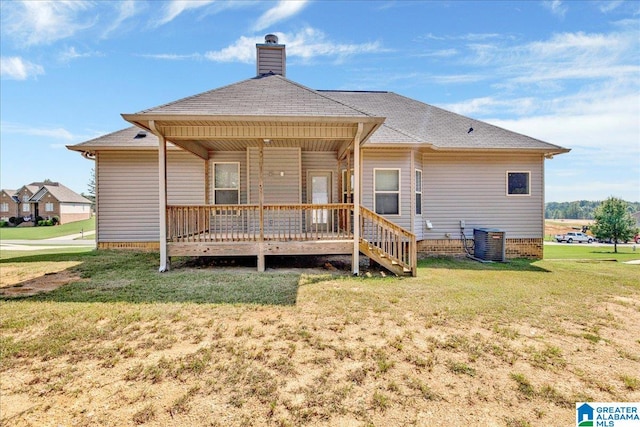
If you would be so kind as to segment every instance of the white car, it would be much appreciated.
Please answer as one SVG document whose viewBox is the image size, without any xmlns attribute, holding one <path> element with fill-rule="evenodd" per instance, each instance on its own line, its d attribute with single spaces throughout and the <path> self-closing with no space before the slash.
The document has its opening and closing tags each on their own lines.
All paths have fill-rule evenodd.
<svg viewBox="0 0 640 427">
<path fill-rule="evenodd" d="M 591 236 L 581 232 L 568 232 L 564 234 L 559 234 L 555 236 L 556 241 L 561 242 L 574 243 L 572 242 L 581 243 L 592 243 L 595 239 Z"/>
</svg>

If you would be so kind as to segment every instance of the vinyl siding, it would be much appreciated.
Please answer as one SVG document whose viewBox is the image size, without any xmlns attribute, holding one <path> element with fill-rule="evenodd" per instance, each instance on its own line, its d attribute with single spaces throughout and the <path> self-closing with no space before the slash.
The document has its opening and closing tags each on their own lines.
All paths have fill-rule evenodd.
<svg viewBox="0 0 640 427">
<path fill-rule="evenodd" d="M 307 179 L 309 171 L 332 171 L 332 203 L 337 203 L 340 201 L 340 197 L 338 187 L 338 164 L 335 152 L 302 152 L 302 184 L 301 188 L 302 192 L 302 203 L 308 203 L 307 194 Z"/>
<path fill-rule="evenodd" d="M 446 239 L 445 233 L 450 233 L 453 240 L 460 237 L 459 221 L 464 219 L 466 235 L 472 237 L 474 228 L 496 228 L 506 231 L 507 238 L 539 238 L 543 236 L 543 159 L 541 155 L 475 154 L 451 154 L 427 153 L 422 156 L 423 184 L 423 218 L 421 226 L 426 239 Z M 507 187 L 506 178 L 507 171 L 530 171 L 530 196 L 506 196 Z M 433 225 L 433 230 L 426 230 L 425 220 L 430 220 Z"/>
<path fill-rule="evenodd" d="M 362 171 L 362 204 L 369 209 L 375 211 L 374 204 L 374 169 L 400 169 L 400 210 L 399 215 L 384 215 L 384 217 L 407 230 L 411 230 L 411 216 L 413 213 L 411 210 L 411 197 L 415 197 L 411 189 L 411 176 L 414 172 L 411 168 L 410 150 L 363 150 L 362 155 L 363 164 Z"/>
<path fill-rule="evenodd" d="M 265 74 L 271 72 L 275 74 L 284 75 L 285 73 L 285 50 L 281 47 L 275 48 L 261 47 L 263 46 L 257 48 L 257 71 L 258 75 Z"/>
<path fill-rule="evenodd" d="M 274 148 L 264 147 L 264 204 L 296 204 L 301 202 L 301 152 L 299 148 Z M 259 157 L 257 148 L 248 148 L 249 166 L 249 196 L 251 204 L 257 204 L 259 196 Z"/>
<path fill-rule="evenodd" d="M 210 191 L 211 191 L 210 198 L 212 204 L 215 199 L 213 193 L 214 173 L 215 173 L 213 165 L 218 162 L 227 163 L 239 163 L 240 167 L 240 204 L 247 204 L 247 154 L 243 151 L 235 151 L 221 152 L 215 151 L 217 152 L 210 152 L 210 167 L 209 171 L 210 175 L 210 182 L 212 183 Z"/>
<path fill-rule="evenodd" d="M 106 151 L 98 153 L 96 165 L 98 226 L 97 233 L 99 242 L 136 242 L 157 241 L 159 237 L 158 207 L 159 203 L 158 157 L 157 152 L 138 151 L 134 152 L 124 152 Z M 169 152 L 167 157 L 168 197 L 168 204 L 204 204 L 204 162 L 191 154 L 179 152 Z"/>
</svg>

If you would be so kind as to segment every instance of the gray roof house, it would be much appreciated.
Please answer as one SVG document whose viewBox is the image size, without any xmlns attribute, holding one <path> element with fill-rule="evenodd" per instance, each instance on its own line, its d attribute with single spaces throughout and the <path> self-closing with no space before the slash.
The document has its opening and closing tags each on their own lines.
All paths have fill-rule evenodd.
<svg viewBox="0 0 640 427">
<path fill-rule="evenodd" d="M 97 248 L 150 248 L 160 250 L 160 271 L 168 270 L 171 256 L 256 256 L 259 272 L 265 269 L 265 258 L 271 255 L 330 254 L 351 254 L 353 274 L 357 274 L 361 253 L 397 274 L 416 274 L 417 254 L 474 254 L 473 242 L 476 230 L 500 230 L 504 256 L 541 258 L 544 221 L 544 160 L 570 150 L 413 100 L 391 92 L 314 90 L 286 78 L 285 47 L 269 34 L 264 44 L 257 44 L 257 77 L 121 117 L 133 126 L 67 148 L 96 161 Z"/>
<path fill-rule="evenodd" d="M 31 223 L 38 217 L 49 218 L 57 217 L 61 224 L 92 218 L 91 201 L 58 182 L 45 181 L 43 182 L 32 182 L 15 191 L 9 190 L 2 190 L 2 204 L 0 208 L 0 218 L 6 218 L 16 216 L 28 218 Z"/>
</svg>

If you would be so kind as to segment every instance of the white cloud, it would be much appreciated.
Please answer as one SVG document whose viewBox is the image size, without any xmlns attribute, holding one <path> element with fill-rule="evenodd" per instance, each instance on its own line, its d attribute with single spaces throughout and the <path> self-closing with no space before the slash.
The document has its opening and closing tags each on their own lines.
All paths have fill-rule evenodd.
<svg viewBox="0 0 640 427">
<path fill-rule="evenodd" d="M 353 55 L 381 51 L 382 47 L 378 42 L 358 44 L 346 44 L 336 43 L 328 40 L 324 33 L 312 27 L 308 27 L 295 34 L 281 33 L 274 33 L 278 36 L 280 44 L 286 44 L 288 58 L 297 57 L 306 60 L 322 57 L 334 57 L 337 61 Z M 205 59 L 218 62 L 234 62 L 253 63 L 255 59 L 255 43 L 263 43 L 263 36 L 242 36 L 231 45 L 218 51 L 209 51 L 204 54 Z"/>
<path fill-rule="evenodd" d="M 599 10 L 604 13 L 607 13 L 616 9 L 625 2 L 622 0 L 607 0 L 599 3 Z"/>
<path fill-rule="evenodd" d="M 450 49 L 443 49 L 421 54 L 421 56 L 430 57 L 438 57 L 443 58 L 455 56 L 459 53 L 457 49 L 453 48 L 448 48 Z"/>
<path fill-rule="evenodd" d="M 18 134 L 30 136 L 60 139 L 68 141 L 72 141 L 78 138 L 64 128 L 38 128 L 21 124 L 2 122 L 1 125 L 3 132 L 14 134 Z"/>
<path fill-rule="evenodd" d="M 5 36 L 13 38 L 20 46 L 46 45 L 73 35 L 77 32 L 92 26 L 94 22 L 88 21 L 82 22 L 78 20 L 80 14 L 94 5 L 87 1 L 76 0 L 78 1 L 59 0 L 57 1 L 37 1 L 3 2 L 2 32 Z"/>
<path fill-rule="evenodd" d="M 123 24 L 123 22 L 132 17 L 136 15 L 140 7 L 139 8 L 140 3 L 134 0 L 124 0 L 116 3 L 118 12 L 118 16 L 116 18 L 104 31 L 101 38 L 106 38 Z"/>
<path fill-rule="evenodd" d="M 62 62 L 69 62 L 69 61 L 81 58 L 86 58 L 100 56 L 104 55 L 100 52 L 95 51 L 83 52 L 78 52 L 75 47 L 71 46 L 62 51 L 58 56 L 58 60 Z"/>
<path fill-rule="evenodd" d="M 152 24 L 156 27 L 164 25 L 170 22 L 181 14 L 186 11 L 203 7 L 213 3 L 214 0 L 173 0 L 163 6 L 162 16 Z"/>
<path fill-rule="evenodd" d="M 44 68 L 41 66 L 25 60 L 20 57 L 0 57 L 0 76 L 3 78 L 15 80 L 24 80 L 44 73 Z"/>
<path fill-rule="evenodd" d="M 560 0 L 552 0 L 550 1 L 544 1 L 543 3 L 546 8 L 550 10 L 553 14 L 563 18 L 567 12 L 568 11 L 568 7 Z"/>
<path fill-rule="evenodd" d="M 266 29 L 266 28 L 291 17 L 303 10 L 308 3 L 308 0 L 280 0 L 276 5 L 276 6 L 270 9 L 261 16 L 258 19 L 253 28 L 254 31 L 260 31 Z"/>
<path fill-rule="evenodd" d="M 136 55 L 144 58 L 175 61 L 184 60 L 202 59 L 204 57 L 198 53 L 194 53 L 192 54 L 144 54 Z"/>
</svg>

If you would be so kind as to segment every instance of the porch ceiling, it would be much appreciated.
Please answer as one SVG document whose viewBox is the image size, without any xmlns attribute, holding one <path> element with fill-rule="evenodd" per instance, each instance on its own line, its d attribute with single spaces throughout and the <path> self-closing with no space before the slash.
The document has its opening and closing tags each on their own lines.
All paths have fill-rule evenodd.
<svg viewBox="0 0 640 427">
<path fill-rule="evenodd" d="M 264 117 L 240 116 L 169 116 L 142 114 L 122 114 L 123 118 L 133 124 L 146 129 L 174 144 L 203 158 L 208 158 L 208 151 L 235 151 L 244 150 L 248 147 L 257 147 L 262 141 L 269 140 L 270 147 L 301 147 L 303 151 L 330 151 L 343 152 L 352 142 L 357 135 L 359 122 L 363 124 L 363 131 L 361 135 L 361 144 L 365 142 L 384 121 L 383 117 L 296 117 L 282 116 Z"/>
</svg>

